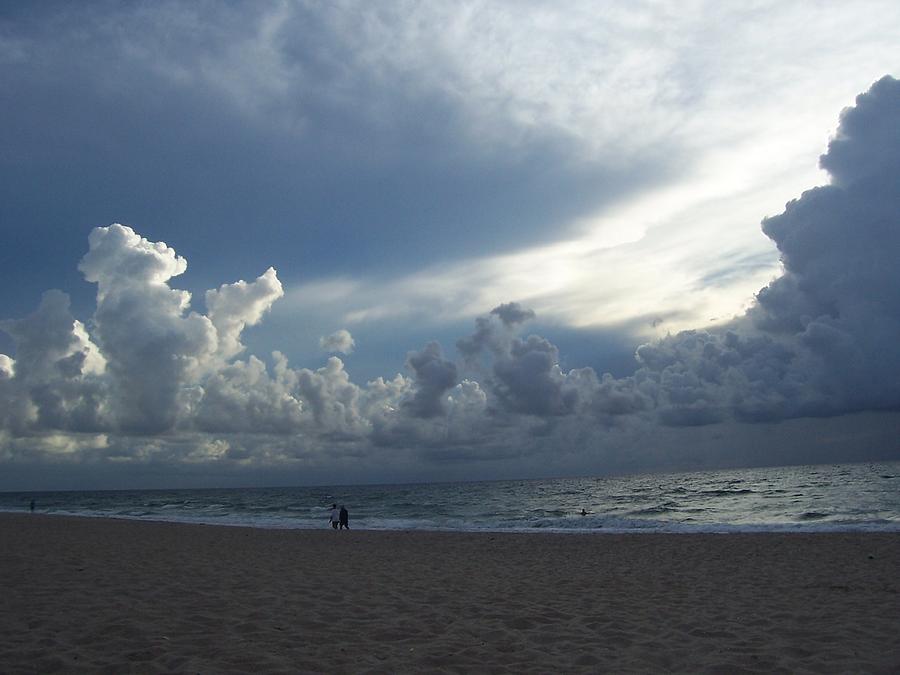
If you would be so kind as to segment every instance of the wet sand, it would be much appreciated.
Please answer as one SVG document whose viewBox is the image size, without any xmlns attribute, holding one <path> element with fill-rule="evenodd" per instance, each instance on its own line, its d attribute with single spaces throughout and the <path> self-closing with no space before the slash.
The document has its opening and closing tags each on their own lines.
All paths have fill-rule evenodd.
<svg viewBox="0 0 900 675">
<path fill-rule="evenodd" d="M 784 673 L 900 672 L 900 534 L 583 535 L 267 530 L 0 513 L 0 673 L 309 672 L 346 673 L 550 673 L 637 672 Z"/>
</svg>

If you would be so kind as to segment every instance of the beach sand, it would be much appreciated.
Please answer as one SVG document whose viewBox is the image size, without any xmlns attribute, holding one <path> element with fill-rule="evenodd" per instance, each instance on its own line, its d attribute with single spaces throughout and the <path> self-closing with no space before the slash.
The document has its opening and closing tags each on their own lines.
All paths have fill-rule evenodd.
<svg viewBox="0 0 900 675">
<path fill-rule="evenodd" d="M 745 672 L 900 672 L 900 534 L 584 535 L 268 530 L 0 513 L 0 673 L 89 672 L 93 673 L 224 672 L 410 673 Z"/>
</svg>

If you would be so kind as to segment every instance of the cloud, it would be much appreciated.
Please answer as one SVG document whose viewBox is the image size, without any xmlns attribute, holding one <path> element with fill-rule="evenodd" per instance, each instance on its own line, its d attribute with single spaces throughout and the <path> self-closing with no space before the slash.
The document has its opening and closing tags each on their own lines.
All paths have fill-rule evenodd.
<svg viewBox="0 0 900 675">
<path fill-rule="evenodd" d="M 856 97 L 855 105 L 842 111 L 839 128 L 835 136 L 829 143 L 827 153 L 821 157 L 820 164 L 829 174 L 833 186 L 848 189 L 862 181 L 871 186 L 884 183 L 893 184 L 900 167 L 900 125 L 896 112 L 900 103 L 900 90 L 894 77 L 886 76 L 873 84 L 869 91 Z"/>
<path fill-rule="evenodd" d="M 295 384 L 281 370 L 278 377 L 270 377 L 265 364 L 252 355 L 247 361 L 239 361 L 226 365 L 202 381 L 195 391 L 197 399 L 192 408 L 189 418 L 191 426 L 201 431 L 217 434 L 240 433 L 265 430 L 272 434 L 298 433 L 303 427 L 305 407 L 301 399 L 293 394 Z"/>
<path fill-rule="evenodd" d="M 15 377 L 15 360 L 4 354 L 0 354 L 0 380 L 4 381 L 8 381 Z"/>
<path fill-rule="evenodd" d="M 346 436 L 357 437 L 366 435 L 370 423 L 362 416 L 361 407 L 363 403 L 360 388 L 350 381 L 350 377 L 340 359 L 332 356 L 327 361 L 325 366 L 314 371 L 307 369 L 300 369 L 296 374 L 298 390 L 304 401 L 310 406 L 315 424 L 311 431 L 319 431 L 331 436 Z"/>
<path fill-rule="evenodd" d="M 415 417 L 432 418 L 445 413 L 445 398 L 448 391 L 458 383 L 457 367 L 454 363 L 444 358 L 440 345 L 436 342 L 429 342 L 420 352 L 411 352 L 406 359 L 407 366 L 415 375 L 413 396 L 405 402 L 405 407 Z"/>
<path fill-rule="evenodd" d="M 350 332 L 345 329 L 340 329 L 330 335 L 321 337 L 319 341 L 320 348 L 326 351 L 347 354 L 352 353 L 355 347 L 355 341 Z"/>
<path fill-rule="evenodd" d="M 643 367 L 637 374 L 650 382 L 663 422 L 671 424 L 702 424 L 716 422 L 727 416 L 756 421 L 807 415 L 833 415 L 869 409 L 897 409 L 900 405 L 900 356 L 893 345 L 900 334 L 900 275 L 895 252 L 900 249 L 900 115 L 900 82 L 887 75 L 858 97 L 854 106 L 842 112 L 840 125 L 820 163 L 833 179 L 829 185 L 813 188 L 788 204 L 782 214 L 763 220 L 763 231 L 776 243 L 785 272 L 761 290 L 749 312 L 726 332 L 689 331 L 638 349 L 637 356 Z"/>
<path fill-rule="evenodd" d="M 163 242 L 151 242 L 141 237 L 130 228 L 119 224 L 114 224 L 108 227 L 94 228 L 89 237 L 89 252 L 80 260 L 79 269 L 88 281 L 98 284 L 98 300 L 102 302 L 110 291 L 126 287 L 162 287 L 170 278 L 182 274 L 187 268 L 187 261 Z"/>
<path fill-rule="evenodd" d="M 841 115 L 841 123 L 820 164 L 834 177 L 831 184 L 808 191 L 787 206 L 783 214 L 764 220 L 763 228 L 780 250 L 785 273 L 760 291 L 748 314 L 732 322 L 726 329 L 686 331 L 637 348 L 638 369 L 631 378 L 599 380 L 593 372 L 580 372 L 580 387 L 567 390 L 564 383 L 574 375 L 560 370 L 558 349 L 545 339 L 533 335 L 524 340 L 511 335 L 516 320 L 527 317 L 518 306 L 501 306 L 476 321 L 476 332 L 456 344 L 470 364 L 483 354 L 491 355 L 490 388 L 500 405 L 510 412 L 543 416 L 572 414 L 575 392 L 582 402 L 580 408 L 598 413 L 650 414 L 664 425 L 683 426 L 705 425 L 732 419 L 755 422 L 809 415 L 835 415 L 867 409 L 897 409 L 900 405 L 900 357 L 891 345 L 900 333 L 900 273 L 894 252 L 900 249 L 900 193 L 896 179 L 900 172 L 900 126 L 897 115 L 900 82 L 885 76 Z"/>
<path fill-rule="evenodd" d="M 564 414 L 570 410 L 569 402 L 563 397 L 561 388 L 564 377 L 558 366 L 559 355 L 556 347 L 547 340 L 534 334 L 524 340 L 514 339 L 510 345 L 509 353 L 504 355 L 494 363 L 495 391 L 505 407 L 515 412 L 542 416 Z"/>
<path fill-rule="evenodd" d="M 245 348 L 239 340 L 241 334 L 246 327 L 256 325 L 276 300 L 284 295 L 283 288 L 273 267 L 269 267 L 267 271 L 253 282 L 249 284 L 241 280 L 233 284 L 222 285 L 218 290 L 210 290 L 206 292 L 206 304 L 209 318 L 216 329 L 219 345 L 219 356 L 227 360 L 243 352 Z"/>
<path fill-rule="evenodd" d="M 491 314 L 499 317 L 505 326 L 509 327 L 522 323 L 535 317 L 535 313 L 533 310 L 522 308 L 518 303 L 512 302 L 510 303 L 502 304 L 491 310 Z"/>
<path fill-rule="evenodd" d="M 473 335 L 457 340 L 457 348 L 464 359 L 467 367 L 480 374 L 491 396 L 491 404 L 506 413 L 548 417 L 552 417 L 585 411 L 601 387 L 592 368 L 574 369 L 565 374 L 559 366 L 559 349 L 548 340 L 535 334 L 523 339 L 516 335 L 523 323 L 535 318 L 535 311 L 523 307 L 518 303 L 512 302 L 498 305 L 486 316 L 476 318 L 476 329 Z"/>
<path fill-rule="evenodd" d="M 811 384 L 821 395 L 822 413 L 900 406 L 900 355 L 893 346 L 900 331 L 900 276 L 895 251 L 900 250 L 900 115 L 900 81 L 885 75 L 841 114 L 841 123 L 820 162 L 832 179 L 830 184 L 807 191 L 781 214 L 763 221 L 763 230 L 775 241 L 782 255 L 784 274 L 761 291 L 750 316 L 759 328 L 785 337 L 811 370 Z"/>
<path fill-rule="evenodd" d="M 494 68 L 471 56 L 475 47 L 486 56 L 495 50 L 499 33 L 518 57 L 532 58 L 534 42 L 521 29 L 519 13 L 482 9 L 461 12 L 455 4 L 369 8 L 287 3 L 265 6 L 240 1 L 205 13 L 169 1 L 144 6 L 106 5 L 74 11 L 61 5 L 20 5 L 5 12 L 0 25 L 0 87 L 15 94 L 17 104 L 3 110 L 0 192 L 12 222 L 25 218 L 40 234 L 66 243 L 53 250 L 57 262 L 105 212 L 119 213 L 130 222 L 146 223 L 148 239 L 178 241 L 195 265 L 254 273 L 271 263 L 279 271 L 298 269 L 314 275 L 380 272 L 505 249 L 511 243 L 546 241 L 580 217 L 656 181 L 668 171 L 667 134 L 603 134 L 604 140 L 633 139 L 642 152 L 575 153 L 584 140 L 598 137 L 590 127 L 593 114 L 532 84 L 526 72 Z M 37 251 L 16 237 L 2 262 L 38 281 L 22 260 Z M 559 86 L 572 71 L 555 61 L 544 64 Z M 568 46 L 566 61 L 589 73 L 576 49 Z M 542 31 L 541 14 L 529 11 L 529 24 Z M 355 242 L 336 254 L 334 238 Z M 49 269 L 61 285 L 72 281 Z M 223 242 L 212 251 L 206 244 L 215 238 Z M 654 97 L 654 84 L 640 98 Z M 507 93 L 499 97 L 491 79 Z M 569 95 L 583 90 L 568 84 Z"/>
<path fill-rule="evenodd" d="M 97 283 L 97 307 L 94 317 L 95 336 L 107 363 L 113 397 L 114 414 L 121 430 L 139 433 L 158 433 L 173 430 L 179 411 L 179 396 L 205 362 L 215 354 L 218 346 L 216 328 L 209 318 L 188 310 L 191 296 L 189 292 L 170 288 L 167 283 L 170 278 L 185 271 L 188 263 L 165 244 L 151 242 L 141 237 L 128 227 L 116 224 L 96 229 L 89 236 L 89 249 L 79 267 L 87 280 Z"/>
<path fill-rule="evenodd" d="M 721 327 L 683 331 L 637 347 L 634 374 L 618 378 L 588 367 L 564 369 L 558 346 L 542 335 L 521 333 L 537 313 L 516 302 L 503 303 L 475 319 L 473 332 L 457 341 L 458 360 L 433 341 L 406 356 L 407 373 L 356 384 L 340 358 L 332 356 L 319 368 L 296 368 L 278 351 L 267 361 L 246 352 L 242 332 L 261 321 L 284 292 L 273 267 L 251 282 L 237 281 L 206 292 L 206 315 L 191 309 L 191 293 L 172 287 L 172 280 L 187 271 L 187 261 L 165 243 L 148 240 L 124 225 L 94 228 L 78 269 L 98 288 L 93 319 L 83 323 L 73 317 L 67 295 L 48 290 L 35 313 L 0 324 L 16 343 L 15 358 L 0 354 L 0 445 L 5 458 L 25 457 L 33 446 L 41 457 L 80 457 L 102 462 L 224 463 L 233 466 L 319 465 L 332 455 L 367 462 L 514 462 L 536 466 L 545 461 L 583 461 L 599 446 L 618 467 L 675 461 L 639 444 L 642 438 L 698 434 L 705 427 L 730 429 L 810 416 L 834 416 L 868 410 L 900 411 L 900 279 L 895 252 L 900 249 L 900 127 L 897 123 L 900 82 L 885 76 L 842 113 L 840 125 L 821 162 L 833 181 L 804 193 L 762 226 L 781 252 L 783 274 L 762 289 L 748 312 Z M 352 348 L 353 337 L 344 329 L 323 340 L 323 346 Z M 635 456 L 619 457 L 611 444 L 618 438 Z"/>
<path fill-rule="evenodd" d="M 66 288 L 79 316 L 86 316 L 92 289 L 71 274 L 70 251 L 81 249 L 86 233 L 113 213 L 140 226 L 143 237 L 174 243 L 190 262 L 195 303 L 222 279 L 252 279 L 272 264 L 288 287 L 340 276 L 361 279 L 366 291 L 329 305 L 321 327 L 345 326 L 363 338 L 349 317 L 415 309 L 414 319 L 467 321 L 508 298 L 519 299 L 549 321 L 615 328 L 641 314 L 673 310 L 667 326 L 673 330 L 732 315 L 774 272 L 775 252 L 755 225 L 815 176 L 811 158 L 837 110 L 869 75 L 889 66 L 897 50 L 884 27 L 897 19 L 896 3 L 876 2 L 864 18 L 851 8 L 768 5 L 754 12 L 702 5 L 674 12 L 662 5 L 606 7 L 580 1 L 558 10 L 435 3 L 362 8 L 339 5 L 229 3 L 210 12 L 162 1 L 151 5 L 101 5 L 73 10 L 57 3 L 19 3 L 3 14 L 0 86 L 17 100 L 2 111 L 0 181 L 5 246 L 0 262 L 24 290 L 5 300 L 3 315 L 22 316 L 32 309 L 42 288 Z M 760 266 L 747 268 L 727 287 L 697 289 L 711 265 L 751 249 Z M 444 262 L 445 283 L 425 286 L 423 299 L 414 283 L 436 276 Z M 533 246 L 576 236 L 566 252 Z M 312 349 L 281 347 L 292 358 L 308 358 Z M 767 51 L 756 50 L 760 30 L 771 36 Z M 674 180 L 684 199 L 678 204 L 667 198 Z M 799 23 L 811 27 L 803 40 L 789 31 Z M 595 249 L 597 239 L 634 246 Z M 301 313 L 291 329 L 310 319 Z"/>
<path fill-rule="evenodd" d="M 102 376 L 106 369 L 106 361 L 89 337 L 83 325 L 72 316 L 69 310 L 69 298 L 62 292 L 53 290 L 45 292 L 37 310 L 25 319 L 0 321 L 0 328 L 13 337 L 19 347 L 15 361 L 4 356 L 3 376 L 0 382 L 4 394 L 7 423 L 13 429 L 22 432 L 31 429 L 51 429 L 75 431 L 91 431 L 105 428 L 108 424 L 108 399 Z"/>
<path fill-rule="evenodd" d="M 517 302 L 511 302 L 494 307 L 487 316 L 476 318 L 476 330 L 471 336 L 457 340 L 456 347 L 462 355 L 471 361 L 483 351 L 488 351 L 496 357 L 508 354 L 511 348 L 513 336 L 519 325 L 535 317 L 534 311 L 523 308 Z"/>
<path fill-rule="evenodd" d="M 250 285 L 242 281 L 206 293 L 209 317 L 190 311 L 190 293 L 169 287 L 169 280 L 185 271 L 188 263 L 164 243 L 148 241 L 126 226 L 116 224 L 94 229 L 89 238 L 89 250 L 79 265 L 87 280 L 97 284 L 97 305 L 92 324 L 92 336 L 69 312 L 69 299 L 59 291 L 48 291 L 36 313 L 25 319 L 1 324 L 17 343 L 15 375 L 11 380 L 16 388 L 17 425 L 35 429 L 60 429 L 77 431 L 114 430 L 127 433 L 150 434 L 173 431 L 179 424 L 207 428 L 214 417 L 222 429 L 242 428 L 251 419 L 259 426 L 273 422 L 278 399 L 244 401 L 243 414 L 230 417 L 216 408 L 224 399 L 223 391 L 238 392 L 238 383 L 247 384 L 259 368 L 259 362 L 228 363 L 243 350 L 239 336 L 245 327 L 257 323 L 283 290 L 272 268 Z M 210 390 L 203 406 L 194 399 L 202 398 L 204 384 Z M 196 422 L 183 419 L 197 414 Z"/>
</svg>

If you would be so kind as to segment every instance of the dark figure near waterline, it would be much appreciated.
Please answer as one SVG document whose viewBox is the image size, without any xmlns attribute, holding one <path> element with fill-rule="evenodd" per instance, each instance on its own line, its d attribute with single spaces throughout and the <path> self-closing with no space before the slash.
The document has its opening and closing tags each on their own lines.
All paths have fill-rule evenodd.
<svg viewBox="0 0 900 675">
<path fill-rule="evenodd" d="M 35 510 L 35 501 L 33 498 L 30 502 L 30 512 L 32 512 L 32 514 Z"/>
<path fill-rule="evenodd" d="M 349 515 L 347 509 L 342 504 L 339 513 L 339 521 L 340 529 L 349 529 Z"/>
<path fill-rule="evenodd" d="M 336 504 L 332 504 L 329 520 L 334 530 L 338 530 L 340 514 L 337 508 Z"/>
</svg>

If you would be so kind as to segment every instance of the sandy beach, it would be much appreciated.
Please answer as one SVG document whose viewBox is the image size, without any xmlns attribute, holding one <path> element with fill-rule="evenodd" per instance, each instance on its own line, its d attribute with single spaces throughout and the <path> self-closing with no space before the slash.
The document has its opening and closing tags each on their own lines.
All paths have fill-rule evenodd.
<svg viewBox="0 0 900 675">
<path fill-rule="evenodd" d="M 399 673 L 752 672 L 900 672 L 900 534 L 579 535 L 269 530 L 0 513 L 0 672 L 194 673 L 253 672 Z"/>
</svg>

